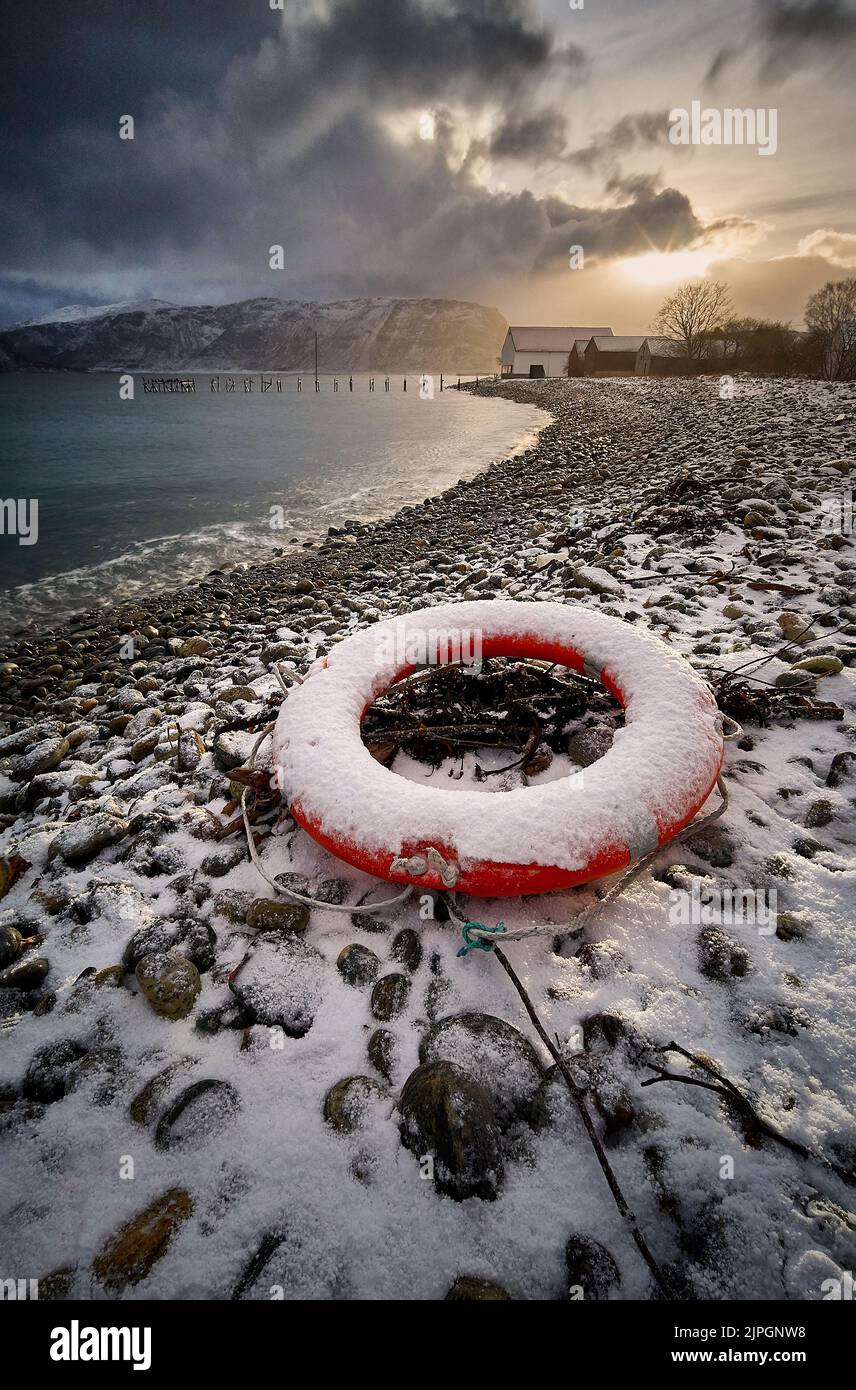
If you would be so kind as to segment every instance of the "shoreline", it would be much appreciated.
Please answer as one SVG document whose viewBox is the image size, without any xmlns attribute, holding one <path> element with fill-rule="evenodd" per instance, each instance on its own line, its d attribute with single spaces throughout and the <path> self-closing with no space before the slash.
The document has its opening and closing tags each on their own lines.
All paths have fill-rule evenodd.
<svg viewBox="0 0 856 1390">
<path fill-rule="evenodd" d="M 0 593 L 0 655 L 19 644 L 62 634 L 71 619 L 86 614 L 92 621 L 156 597 L 162 598 L 204 581 L 211 573 L 230 573 L 243 564 L 261 568 L 323 543 L 330 525 L 341 526 L 347 518 L 364 527 L 383 525 L 401 505 L 420 503 L 433 480 L 445 491 L 500 458 L 510 458 L 532 446 L 549 417 L 530 404 L 522 409 L 510 402 L 491 424 L 482 407 L 469 425 L 455 423 L 463 408 L 456 399 L 450 423 L 437 422 L 426 437 L 435 441 L 433 452 L 405 454 L 405 470 L 398 479 L 388 473 L 386 429 L 382 424 L 375 463 L 358 474 L 346 466 L 314 486 L 308 472 L 283 479 L 281 493 L 271 493 L 281 517 L 276 530 L 262 505 L 254 516 L 251 498 L 237 498 L 227 519 L 208 513 L 193 530 L 182 531 L 180 518 L 172 516 L 173 528 L 133 540 L 127 535 L 117 542 L 118 550 L 102 560 L 70 555 L 62 567 L 26 580 L 21 577 Z"/>
<path fill-rule="evenodd" d="M 478 1276 L 522 1300 L 567 1299 L 570 1250 L 621 1299 L 656 1295 L 539 1042 L 491 956 L 458 959 L 459 932 L 415 896 L 380 920 L 273 901 L 246 850 L 233 777 L 282 702 L 271 667 L 280 660 L 302 670 L 347 631 L 433 603 L 493 597 L 581 604 L 651 630 L 709 680 L 763 662 L 719 701 L 745 728 L 725 752 L 729 807 L 721 821 L 664 851 L 579 938 L 573 919 L 596 900 L 596 888 L 474 905 L 479 921 L 562 928 L 508 948 L 547 1029 L 567 1043 L 643 1228 L 682 1298 L 820 1298 L 823 1279 L 844 1278 L 850 1256 L 844 1225 L 815 1215 L 820 1181 L 825 1212 L 851 1212 L 856 1168 L 856 1079 L 842 1063 L 856 1041 L 853 848 L 856 843 L 856 554 L 851 532 L 822 526 L 829 498 L 843 501 L 856 467 L 852 386 L 741 380 L 734 401 L 720 400 L 715 380 L 619 380 L 482 386 L 551 411 L 532 448 L 374 526 L 326 537 L 318 548 L 68 625 L 63 635 L 20 643 L 0 695 L 0 853 L 5 862 L 0 924 L 18 957 L 0 978 L 0 1028 L 15 1029 L 14 1045 L 0 1050 L 0 1124 L 19 1177 L 18 1217 L 4 1217 L 9 1268 L 26 1268 L 70 1296 L 89 1297 L 106 1270 L 120 1293 L 124 1271 L 109 1265 L 117 1231 L 149 1222 L 166 1193 L 177 1232 L 132 1285 L 145 1297 L 258 1297 L 277 1278 L 293 1297 L 442 1299 L 458 1277 Z M 442 1060 L 468 1063 L 488 1099 L 469 1111 L 462 1202 L 428 1188 L 401 1138 L 395 1108 L 443 1022 L 474 1018 Z M 264 865 L 315 900 L 354 907 L 378 885 L 321 850 L 277 804 L 258 823 Z M 646 1086 L 653 1051 L 671 1040 L 710 1059 L 791 1139 L 832 1162 L 825 1170 L 746 1131 L 715 1097 L 688 1086 Z M 774 923 L 699 917 L 709 898 L 741 902 L 750 889 L 772 908 Z M 571 733 L 552 770 L 594 763 L 589 723 Z M 443 787 L 457 760 L 429 769 L 404 755 L 394 771 Z M 115 1181 L 113 1154 L 141 1154 L 139 1183 Z M 214 1119 L 199 1095 L 192 1068 L 219 1096 Z M 469 755 L 459 770 L 490 795 L 510 786 L 477 781 Z M 734 1155 L 736 1181 L 722 1183 L 721 1155 Z M 120 644 L 138 636 L 142 646 L 124 660 Z"/>
</svg>

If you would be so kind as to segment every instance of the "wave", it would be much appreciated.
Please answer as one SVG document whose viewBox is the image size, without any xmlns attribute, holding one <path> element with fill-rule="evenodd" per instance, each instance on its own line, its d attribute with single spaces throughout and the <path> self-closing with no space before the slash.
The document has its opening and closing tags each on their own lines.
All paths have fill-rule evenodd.
<svg viewBox="0 0 856 1390">
<path fill-rule="evenodd" d="M 7 589 L 0 600 L 0 635 L 41 630 L 77 612 L 106 607 L 158 591 L 167 592 L 203 578 L 213 570 L 227 570 L 244 563 L 257 564 L 277 558 L 322 535 L 328 527 L 349 519 L 365 523 L 380 520 L 481 471 L 497 458 L 505 458 L 531 447 L 549 417 L 536 407 L 513 406 L 516 430 L 509 440 L 507 426 L 499 429 L 495 424 L 481 435 L 470 433 L 452 450 L 425 442 L 417 458 L 392 460 L 382 450 L 360 471 L 377 473 L 377 481 L 362 481 L 353 475 L 331 474 L 324 487 L 295 479 L 286 502 L 277 511 L 277 527 L 271 529 L 270 508 L 253 518 L 220 522 L 192 530 L 138 540 L 106 560 L 71 568 Z"/>
</svg>

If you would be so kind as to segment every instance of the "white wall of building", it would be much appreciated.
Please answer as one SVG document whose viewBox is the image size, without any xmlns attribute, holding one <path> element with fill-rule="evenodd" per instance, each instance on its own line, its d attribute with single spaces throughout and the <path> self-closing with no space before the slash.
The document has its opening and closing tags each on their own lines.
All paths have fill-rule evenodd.
<svg viewBox="0 0 856 1390">
<path fill-rule="evenodd" d="M 543 365 L 545 375 L 554 377 L 567 376 L 568 366 L 568 352 L 519 352 L 514 354 L 513 365 L 514 374 L 529 376 L 531 365 Z"/>
</svg>

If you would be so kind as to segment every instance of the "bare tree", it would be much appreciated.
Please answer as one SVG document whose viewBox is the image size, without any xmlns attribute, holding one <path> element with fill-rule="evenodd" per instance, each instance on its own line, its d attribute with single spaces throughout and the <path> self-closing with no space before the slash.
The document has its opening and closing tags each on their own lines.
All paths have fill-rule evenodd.
<svg viewBox="0 0 856 1390">
<path fill-rule="evenodd" d="M 805 312 L 805 321 L 815 343 L 821 376 L 829 380 L 853 380 L 856 376 L 856 277 L 828 283 L 809 297 Z"/>
<path fill-rule="evenodd" d="M 701 280 L 686 283 L 664 301 L 654 322 L 653 329 L 655 334 L 680 341 L 687 356 L 695 360 L 703 359 L 710 354 L 712 336 L 731 312 L 731 298 L 729 288 L 721 281 Z"/>
</svg>

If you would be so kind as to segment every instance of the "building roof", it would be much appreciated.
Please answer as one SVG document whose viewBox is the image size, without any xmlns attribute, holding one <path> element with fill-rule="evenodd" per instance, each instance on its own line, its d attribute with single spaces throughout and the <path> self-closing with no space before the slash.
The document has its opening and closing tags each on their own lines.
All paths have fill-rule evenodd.
<svg viewBox="0 0 856 1390">
<path fill-rule="evenodd" d="M 612 337 L 612 329 L 607 327 L 534 327 L 510 327 L 508 331 L 511 335 L 516 352 L 544 351 L 549 352 L 570 352 L 576 341 L 587 341 L 595 335 Z"/>
<path fill-rule="evenodd" d="M 645 336 L 601 336 L 597 334 L 592 334 L 592 341 L 599 352 L 624 352 L 637 351 L 645 340 Z"/>
<path fill-rule="evenodd" d="M 648 336 L 645 340 L 652 356 L 667 357 L 681 357 L 686 355 L 685 345 L 679 341 L 665 337 Z"/>
</svg>

